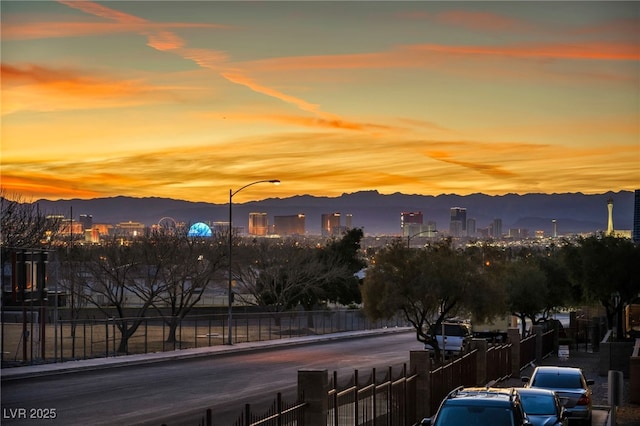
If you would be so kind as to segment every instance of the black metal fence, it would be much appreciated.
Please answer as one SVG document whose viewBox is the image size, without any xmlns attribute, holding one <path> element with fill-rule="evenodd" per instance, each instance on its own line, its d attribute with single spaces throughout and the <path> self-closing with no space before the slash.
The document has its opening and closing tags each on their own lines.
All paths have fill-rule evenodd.
<svg viewBox="0 0 640 426">
<path fill-rule="evenodd" d="M 415 386 L 417 375 L 407 371 L 407 365 L 404 363 L 402 370 L 398 376 L 394 378 L 392 367 L 389 367 L 383 379 L 378 381 L 376 369 L 374 368 L 369 378 L 362 383 L 357 369 L 348 384 L 340 388 L 337 384 L 338 380 L 337 373 L 333 373 L 332 388 L 328 394 L 329 411 L 327 426 L 336 426 L 350 425 L 357 426 L 363 425 L 372 426 L 406 426 L 415 424 L 416 386 Z"/>
<path fill-rule="evenodd" d="M 430 408 L 432 413 L 436 412 L 440 403 L 449 392 L 459 386 L 476 386 L 477 368 L 477 354 L 478 350 L 474 350 L 430 372 Z"/>
<path fill-rule="evenodd" d="M 48 362 L 61 362 L 72 360 L 168 351 L 226 344 L 228 338 L 229 328 L 228 315 L 215 315 L 193 315 L 182 319 L 166 317 L 59 320 L 55 323 L 45 323 L 36 320 L 30 321 L 28 317 L 17 316 L 14 322 L 2 321 L 2 358 L 3 366 Z M 405 325 L 401 318 L 374 322 L 367 319 L 359 309 L 337 309 L 318 311 L 300 311 L 273 313 L 233 313 L 231 327 L 232 343 L 253 342 L 352 331 L 357 331 L 401 326 Z"/>
<path fill-rule="evenodd" d="M 245 404 L 245 408 L 239 419 L 235 422 L 233 426 L 282 426 L 295 425 L 300 426 L 304 424 L 303 410 L 307 404 L 303 400 L 290 403 L 283 401 L 281 393 L 278 393 L 276 399 L 271 408 L 261 415 L 257 415 L 251 412 L 251 404 Z M 207 422 L 204 426 L 212 426 L 210 408 L 207 412 Z"/>
</svg>

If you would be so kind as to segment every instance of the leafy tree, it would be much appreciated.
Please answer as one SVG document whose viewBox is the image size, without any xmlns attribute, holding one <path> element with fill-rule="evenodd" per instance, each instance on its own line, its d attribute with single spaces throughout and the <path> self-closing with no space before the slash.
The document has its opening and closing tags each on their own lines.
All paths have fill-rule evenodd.
<svg viewBox="0 0 640 426">
<path fill-rule="evenodd" d="M 524 337 L 526 330 L 526 320 L 530 319 L 535 322 L 537 315 L 545 309 L 547 299 L 549 292 L 546 277 L 543 271 L 538 267 L 537 263 L 522 259 L 519 259 L 506 266 L 503 275 L 504 284 L 508 294 L 508 307 L 512 314 L 520 319 L 522 328 L 521 332 Z"/>
<path fill-rule="evenodd" d="M 569 266 L 574 282 L 582 287 L 584 301 L 599 301 L 606 311 L 607 322 L 610 329 L 616 327 L 618 336 L 622 336 L 623 328 L 622 313 L 625 306 L 633 301 L 638 295 L 640 291 L 640 246 L 634 245 L 631 240 L 612 236 L 599 235 L 580 239 L 576 246 L 567 246 L 563 251 L 565 260 Z"/>
<path fill-rule="evenodd" d="M 319 251 L 319 256 L 328 269 L 335 269 L 337 264 L 341 266 L 341 274 L 336 275 L 335 279 L 328 280 L 325 287 L 325 294 L 327 300 L 345 305 L 353 303 L 359 304 L 362 300 L 359 281 L 355 274 L 367 265 L 361 255 L 360 248 L 360 243 L 364 235 L 362 229 L 355 228 L 346 232 L 341 238 L 330 242 L 325 249 Z"/>
<path fill-rule="evenodd" d="M 480 266 L 473 263 L 470 256 L 465 255 L 464 251 L 454 249 L 449 241 L 442 242 L 434 246 L 418 250 L 407 248 L 403 241 L 398 240 L 378 253 L 373 264 L 367 271 L 363 286 L 363 299 L 365 313 L 372 319 L 388 318 L 400 311 L 416 331 L 417 340 L 433 347 L 438 359 L 440 351 L 436 337 L 429 334 L 431 328 L 439 329 L 442 323 L 447 317 L 469 313 L 482 317 L 492 316 L 492 311 L 499 312 L 501 308 L 497 302 L 502 299 L 498 287 L 493 285 Z M 494 299 L 494 304 L 485 302 Z"/>
</svg>

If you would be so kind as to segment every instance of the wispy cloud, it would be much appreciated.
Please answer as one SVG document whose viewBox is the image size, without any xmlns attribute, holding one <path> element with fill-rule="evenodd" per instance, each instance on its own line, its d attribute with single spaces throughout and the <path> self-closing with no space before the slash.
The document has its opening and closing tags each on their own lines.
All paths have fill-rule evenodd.
<svg viewBox="0 0 640 426">
<path fill-rule="evenodd" d="M 331 120 L 337 123 L 348 123 L 336 115 L 321 111 L 318 105 L 257 82 L 237 69 L 222 66 L 227 60 L 227 54 L 213 50 L 185 48 L 185 43 L 181 38 L 167 30 L 161 30 L 156 26 L 149 26 L 146 20 L 129 14 L 118 11 L 96 3 L 87 1 L 68 1 L 60 0 L 61 3 L 89 14 L 118 22 L 122 24 L 133 26 L 139 32 L 148 37 L 148 46 L 161 51 L 171 51 L 185 58 L 193 61 L 200 66 L 218 71 L 222 77 L 233 83 L 246 87 L 253 91 L 293 105 L 302 110 L 316 115 L 325 120 Z M 356 129 L 359 125 L 346 125 L 342 128 Z"/>
</svg>

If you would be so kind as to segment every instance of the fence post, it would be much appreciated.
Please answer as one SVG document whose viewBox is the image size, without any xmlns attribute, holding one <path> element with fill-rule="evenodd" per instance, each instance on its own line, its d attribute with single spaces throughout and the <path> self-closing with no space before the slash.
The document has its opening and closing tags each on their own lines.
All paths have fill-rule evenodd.
<svg viewBox="0 0 640 426">
<path fill-rule="evenodd" d="M 298 371 L 298 397 L 308 403 L 304 410 L 304 426 L 326 426 L 328 414 L 328 394 L 329 390 L 328 371 L 325 369 L 307 369 Z"/>
<path fill-rule="evenodd" d="M 419 351 L 410 351 L 410 365 L 409 367 L 411 372 L 417 374 L 416 385 L 416 405 L 415 403 L 416 410 L 415 417 L 419 420 L 430 416 L 430 379 L 431 363 L 430 352 L 427 350 L 421 350 Z"/>
<path fill-rule="evenodd" d="M 486 384 L 489 378 L 487 377 L 487 354 L 488 342 L 484 339 L 478 338 L 474 338 L 471 342 L 471 350 L 477 350 L 476 357 L 476 385 L 480 386 Z M 490 378 L 492 380 L 495 378 Z"/>
<path fill-rule="evenodd" d="M 543 330 L 541 325 L 533 325 L 532 329 L 535 336 L 535 358 L 537 362 L 541 362 L 543 355 Z"/>
<path fill-rule="evenodd" d="M 508 328 L 508 340 L 511 344 L 511 373 L 513 377 L 520 377 L 521 355 L 521 339 L 520 334 L 518 328 Z"/>
</svg>

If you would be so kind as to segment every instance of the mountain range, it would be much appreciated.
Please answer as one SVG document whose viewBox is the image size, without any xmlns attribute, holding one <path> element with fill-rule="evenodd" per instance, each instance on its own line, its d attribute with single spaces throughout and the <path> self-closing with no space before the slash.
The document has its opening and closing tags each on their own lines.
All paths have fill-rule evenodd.
<svg viewBox="0 0 640 426">
<path fill-rule="evenodd" d="M 362 228 L 366 235 L 391 235 L 400 234 L 400 216 L 402 212 L 422 212 L 425 221 L 435 221 L 438 230 L 448 231 L 451 207 L 467 208 L 467 218 L 475 218 L 477 228 L 486 228 L 498 217 L 502 220 L 503 232 L 514 228 L 527 229 L 531 232 L 541 230 L 549 235 L 553 230 L 552 220 L 556 221 L 558 235 L 606 231 L 608 222 L 608 200 L 613 199 L 613 220 L 615 230 L 632 230 L 634 202 L 634 193 L 630 191 L 610 192 L 599 194 L 568 193 L 560 194 L 511 194 L 492 196 L 478 193 L 465 196 L 446 194 L 436 196 L 394 193 L 387 195 L 374 191 L 362 191 L 334 197 L 322 197 L 303 195 L 286 198 L 269 198 L 264 200 L 233 204 L 233 218 L 235 226 L 248 226 L 248 217 L 251 212 L 267 212 L 269 223 L 273 223 L 273 216 L 305 214 L 307 234 L 320 234 L 321 214 L 340 212 L 344 220 L 344 215 L 352 214 L 352 227 Z M 228 222 L 229 208 L 228 203 L 220 204 L 152 197 L 140 198 L 118 196 L 106 198 L 58 200 L 37 200 L 39 208 L 48 214 L 61 214 L 76 220 L 80 214 L 92 215 L 94 223 L 140 222 L 150 226 L 167 217 L 189 224 L 197 222 Z"/>
</svg>

